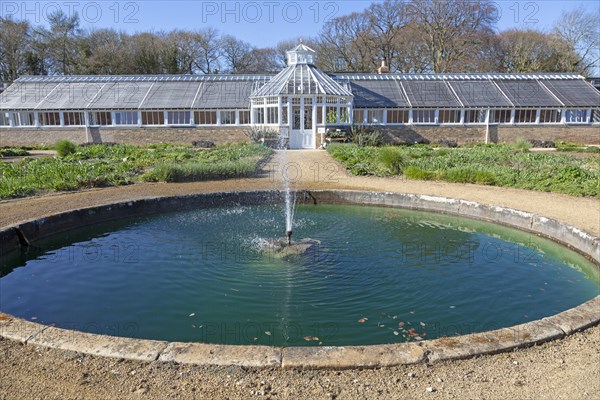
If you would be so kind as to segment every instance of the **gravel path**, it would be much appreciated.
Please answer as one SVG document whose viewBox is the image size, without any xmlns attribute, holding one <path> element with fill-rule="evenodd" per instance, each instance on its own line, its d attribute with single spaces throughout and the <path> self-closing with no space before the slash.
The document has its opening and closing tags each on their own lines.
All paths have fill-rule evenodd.
<svg viewBox="0 0 600 400">
<path fill-rule="evenodd" d="M 595 399 L 600 398 L 600 326 L 558 341 L 514 352 L 447 363 L 367 370 L 325 371 L 278 370 L 257 370 L 237 368 L 211 368 L 159 363 L 144 363 L 102 358 L 75 353 L 41 348 L 0 339 L 0 399 L 181 399 L 244 399 L 248 398 L 373 399 Z M 267 166 L 262 178 L 215 182 L 180 184 L 144 184 L 63 194 L 55 194 L 19 200 L 0 202 L 0 226 L 6 226 L 17 222 L 71 209 L 133 199 L 215 191 L 250 190 L 280 188 L 282 174 L 287 173 L 296 188 L 314 189 L 329 188 L 392 191 L 459 198 L 535 212 L 575 225 L 596 234 L 600 234 L 600 204 L 596 199 L 576 198 L 562 195 L 470 185 L 350 176 L 323 151 L 288 151 L 286 164 L 277 154 Z"/>
</svg>

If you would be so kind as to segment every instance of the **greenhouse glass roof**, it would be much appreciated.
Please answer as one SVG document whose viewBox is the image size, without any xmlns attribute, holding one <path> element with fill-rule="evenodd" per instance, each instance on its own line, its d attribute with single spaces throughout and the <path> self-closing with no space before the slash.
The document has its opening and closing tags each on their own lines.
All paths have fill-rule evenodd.
<svg viewBox="0 0 600 400">
<path fill-rule="evenodd" d="M 356 108 L 474 108 L 481 107 L 504 108 L 522 107 L 583 108 L 600 107 L 600 93 L 580 76 L 573 74 L 326 74 L 311 64 L 298 62 L 290 65 L 277 75 L 171 75 L 149 76 L 33 76 L 21 77 L 0 94 L 0 109 L 8 111 L 31 110 L 143 110 L 230 109 L 250 109 L 250 97 L 266 96 L 315 95 L 353 97 Z"/>
</svg>

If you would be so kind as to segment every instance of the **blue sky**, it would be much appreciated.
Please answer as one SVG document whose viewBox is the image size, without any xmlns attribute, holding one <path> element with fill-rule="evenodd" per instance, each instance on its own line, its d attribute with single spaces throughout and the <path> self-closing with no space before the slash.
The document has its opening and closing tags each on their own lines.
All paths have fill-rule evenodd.
<svg viewBox="0 0 600 400">
<path fill-rule="evenodd" d="M 67 12 L 78 12 L 82 19 L 82 28 L 111 27 L 131 33 L 142 31 L 169 31 L 175 29 L 187 29 L 191 30 L 209 26 L 247 41 L 258 47 L 272 46 L 282 40 L 303 36 L 314 36 L 329 19 L 356 11 L 361 11 L 368 7 L 371 1 L 318 1 L 314 0 L 302 1 L 275 0 L 255 1 L 166 1 L 162 0 L 140 1 L 31 1 L 21 1 L 1 0 L 0 5 L 0 14 L 5 17 L 12 13 L 18 19 L 26 19 L 35 24 L 45 24 L 47 15 L 59 8 Z M 600 13 L 599 1 L 558 1 L 552 0 L 534 1 L 496 0 L 495 4 L 498 11 L 498 29 L 502 30 L 514 27 L 530 27 L 548 31 L 564 11 L 574 9 L 581 5 L 591 13 Z"/>
</svg>

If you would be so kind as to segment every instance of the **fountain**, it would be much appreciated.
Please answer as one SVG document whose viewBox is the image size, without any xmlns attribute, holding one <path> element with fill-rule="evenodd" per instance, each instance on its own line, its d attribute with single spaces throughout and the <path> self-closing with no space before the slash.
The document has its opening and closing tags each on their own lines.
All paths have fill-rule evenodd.
<svg viewBox="0 0 600 400">
<path fill-rule="evenodd" d="M 262 250 L 268 254 L 281 259 L 288 259 L 292 256 L 298 256 L 310 254 L 314 255 L 322 242 L 309 238 L 304 238 L 300 240 L 292 241 L 296 197 L 295 192 L 291 190 L 291 184 L 288 172 L 288 163 L 286 155 L 286 147 L 287 149 L 286 137 L 280 134 L 277 151 L 278 161 L 275 165 L 281 168 L 282 186 L 284 201 L 285 233 L 285 237 L 263 241 Z"/>
</svg>

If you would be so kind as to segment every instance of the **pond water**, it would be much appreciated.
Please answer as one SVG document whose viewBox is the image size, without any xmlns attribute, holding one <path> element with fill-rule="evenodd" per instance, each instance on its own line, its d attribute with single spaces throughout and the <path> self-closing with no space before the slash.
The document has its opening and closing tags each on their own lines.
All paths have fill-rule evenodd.
<svg viewBox="0 0 600 400">
<path fill-rule="evenodd" d="M 304 254 L 281 257 L 264 246 L 265 242 L 283 236 L 286 227 L 280 206 L 247 206 L 184 211 L 106 223 L 68 232 L 37 242 L 25 252 L 17 250 L 1 258 L 0 281 L 0 311 L 30 320 L 75 330 L 119 336 L 173 341 L 287 346 L 380 344 L 422 340 L 501 328 L 546 317 L 576 306 L 600 294 L 600 280 L 597 268 L 584 257 L 550 241 L 520 231 L 457 217 L 389 208 L 329 205 L 297 206 L 293 239 L 311 238 L 320 242 Z"/>
</svg>

